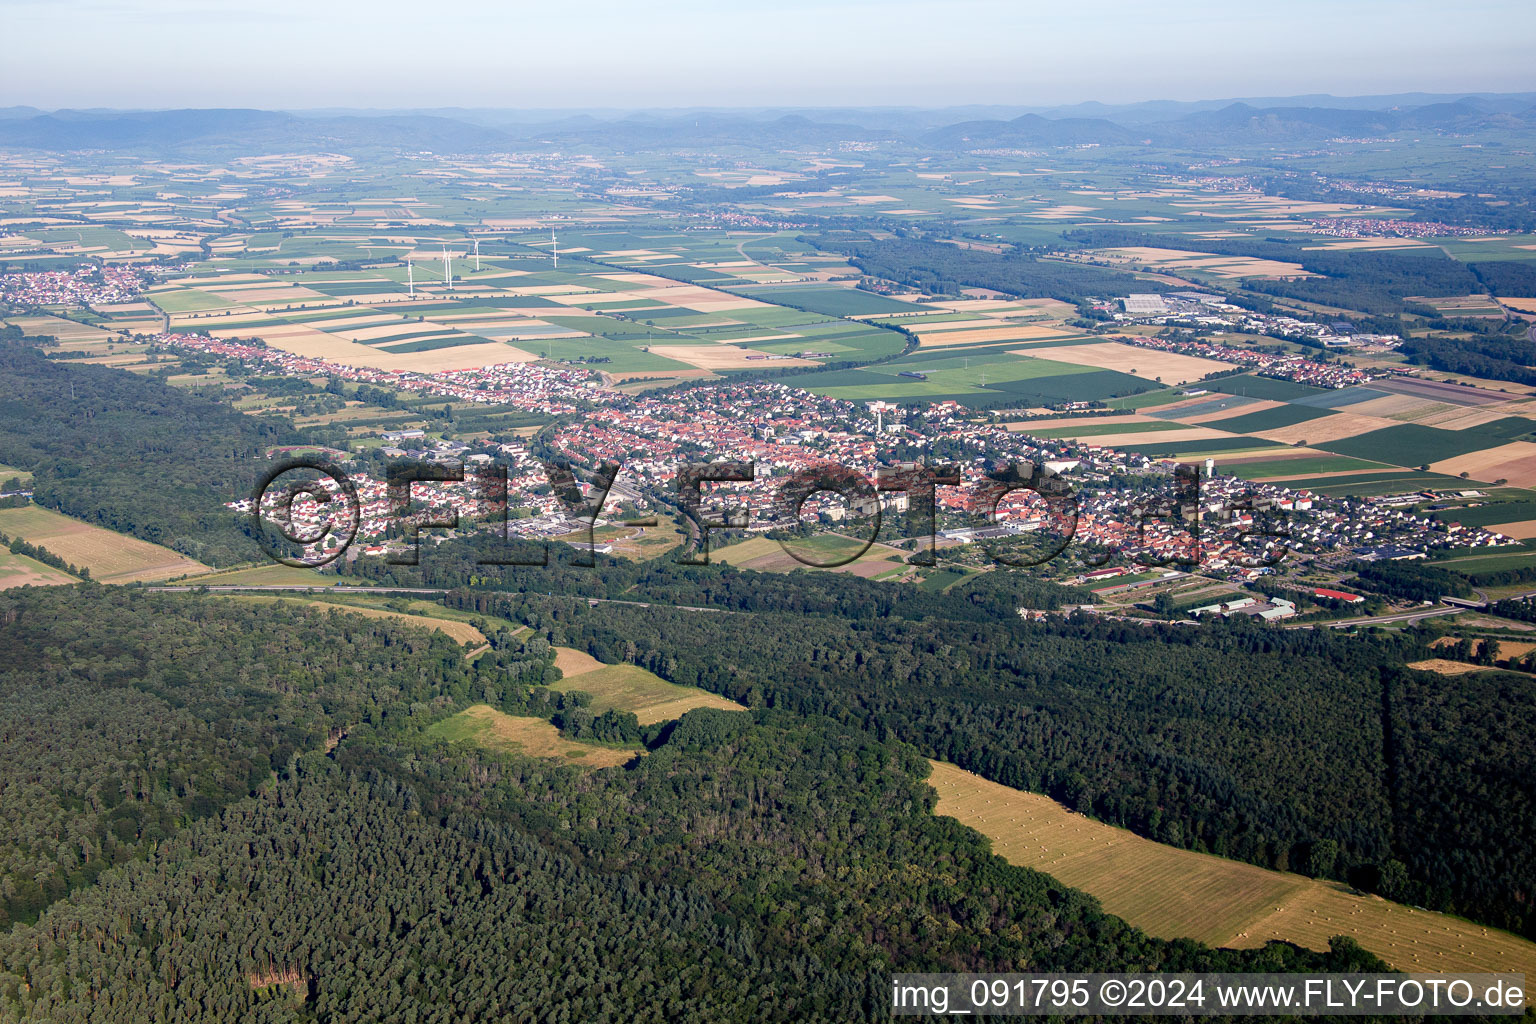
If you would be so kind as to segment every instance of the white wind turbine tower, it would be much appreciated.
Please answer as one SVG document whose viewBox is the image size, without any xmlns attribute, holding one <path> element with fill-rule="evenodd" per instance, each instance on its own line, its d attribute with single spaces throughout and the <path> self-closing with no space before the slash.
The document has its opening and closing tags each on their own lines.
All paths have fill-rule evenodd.
<svg viewBox="0 0 1536 1024">
<path fill-rule="evenodd" d="M 558 269 L 558 245 L 554 228 L 552 226 L 551 231 L 551 236 L 553 263 L 553 269 Z"/>
<path fill-rule="evenodd" d="M 442 260 L 444 268 L 444 279 L 447 290 L 453 290 L 453 284 L 451 258 L 446 250 L 446 246 L 443 246 L 442 253 Z"/>
<path fill-rule="evenodd" d="M 477 237 L 474 241 L 474 251 L 475 271 L 478 272 L 480 268 L 479 239 Z"/>
<path fill-rule="evenodd" d="M 413 265 L 409 257 L 407 257 L 408 281 L 408 296 L 414 298 L 414 292 Z"/>
</svg>

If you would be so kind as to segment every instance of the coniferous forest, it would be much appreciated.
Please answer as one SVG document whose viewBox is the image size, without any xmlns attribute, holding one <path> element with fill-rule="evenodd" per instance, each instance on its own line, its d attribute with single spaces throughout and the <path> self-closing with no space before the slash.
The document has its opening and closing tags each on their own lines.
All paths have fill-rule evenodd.
<svg viewBox="0 0 1536 1024">
<path fill-rule="evenodd" d="M 1050 969 L 1357 970 L 1383 966 L 1347 940 L 1321 955 L 1276 943 L 1255 951 L 1219 951 L 1151 939 L 1100 911 L 1092 899 L 992 856 L 978 834 L 934 815 L 921 754 L 888 731 L 776 708 L 744 714 L 696 710 L 648 741 L 628 767 L 595 772 L 545 761 L 501 757 L 429 738 L 426 725 L 474 700 L 523 713 L 546 707 L 550 634 L 511 641 L 471 664 L 447 638 L 406 624 L 210 597 L 149 595 L 87 587 L 15 593 L 0 600 L 5 746 L 3 814 L 11 856 L 2 884 L 13 926 L 0 939 L 0 1018 L 35 1020 L 711 1020 L 843 1021 L 885 1018 L 889 971 Z"/>
</svg>

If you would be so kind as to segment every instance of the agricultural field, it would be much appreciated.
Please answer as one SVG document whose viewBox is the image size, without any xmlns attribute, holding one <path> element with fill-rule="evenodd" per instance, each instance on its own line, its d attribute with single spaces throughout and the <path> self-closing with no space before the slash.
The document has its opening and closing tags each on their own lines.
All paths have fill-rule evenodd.
<svg viewBox="0 0 1536 1024">
<path fill-rule="evenodd" d="M 477 704 L 432 725 L 427 731 L 429 736 L 452 742 L 467 743 L 493 752 L 540 758 L 557 759 L 565 763 L 593 768 L 604 768 L 622 765 L 640 755 L 640 751 L 599 745 L 566 739 L 553 724 L 542 718 L 509 715 L 485 704 Z"/>
<path fill-rule="evenodd" d="M 860 556 L 864 541 L 834 533 L 822 533 L 811 537 L 784 542 L 809 562 L 822 564 L 853 558 L 845 564 L 827 567 L 832 571 L 848 572 L 866 578 L 880 577 L 894 569 L 904 569 L 911 553 L 880 543 L 873 544 Z M 711 548 L 710 561 L 763 572 L 790 572 L 813 567 L 786 550 L 779 541 L 765 537 L 754 537 L 722 547 Z"/>
<path fill-rule="evenodd" d="M 0 590 L 26 586 L 45 586 L 74 583 L 76 578 L 24 555 L 13 553 L 5 547 L 0 547 Z"/>
<path fill-rule="evenodd" d="M 608 665 L 572 648 L 557 648 L 556 666 L 564 677 L 550 687 L 561 692 L 580 691 L 593 695 L 592 709 L 599 712 L 611 709 L 633 712 L 641 725 L 673 720 L 693 709 L 702 707 L 743 711 L 748 709 L 733 701 L 701 689 L 670 683 L 637 666 L 628 664 Z"/>
<path fill-rule="evenodd" d="M 943 762 L 933 762 L 929 782 L 939 793 L 936 813 L 952 817 L 990 837 L 994 853 L 1016 864 L 1034 868 L 1095 896 L 1107 911 L 1159 938 L 1188 938 L 1216 946 L 1251 948 L 1275 939 L 1325 951 L 1332 935 L 1348 935 L 1397 969 L 1410 972 L 1509 971 L 1536 972 L 1536 944 L 1497 929 L 1355 893 L 1338 883 L 1273 871 L 1248 864 L 1166 846 L 1073 812 L 1048 797 L 1008 788 Z"/>
<path fill-rule="evenodd" d="M 670 519 L 660 519 L 657 526 L 631 526 L 620 520 L 597 527 L 592 531 L 592 542 L 597 545 L 611 545 L 613 555 L 642 561 L 657 557 L 678 545 L 686 536 Z M 578 530 L 552 539 L 565 541 L 581 549 L 586 549 L 588 539 L 586 530 Z"/>
<path fill-rule="evenodd" d="M 217 571 L 191 577 L 184 581 L 186 585 L 273 587 L 320 587 L 335 586 L 341 582 L 340 577 L 332 574 L 323 574 L 317 570 L 270 563 L 248 567 Z"/>
<path fill-rule="evenodd" d="M 0 532 L 46 549 L 68 563 L 90 571 L 92 579 L 102 583 L 116 584 L 160 582 L 176 577 L 207 572 L 208 567 L 173 550 L 89 524 L 34 505 L 0 510 Z"/>
</svg>

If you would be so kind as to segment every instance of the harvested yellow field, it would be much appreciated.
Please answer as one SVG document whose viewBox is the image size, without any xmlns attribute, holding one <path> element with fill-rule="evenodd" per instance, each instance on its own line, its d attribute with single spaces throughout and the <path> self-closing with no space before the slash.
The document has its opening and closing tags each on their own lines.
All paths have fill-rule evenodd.
<svg viewBox="0 0 1536 1024">
<path fill-rule="evenodd" d="M 62 318 L 45 315 L 33 315 L 29 316 L 6 316 L 4 322 L 21 327 L 26 334 L 56 337 L 61 342 L 105 342 L 117 340 L 112 334 L 101 329 Z"/>
<path fill-rule="evenodd" d="M 1200 270 L 1225 278 L 1258 277 L 1311 277 L 1299 264 L 1239 256 L 1226 256 L 1194 251 L 1145 247 L 1125 247 L 1101 250 L 1097 253 L 1113 261 L 1165 270 L 1175 269 Z"/>
<path fill-rule="evenodd" d="M 1235 368 L 1231 363 L 1113 342 L 1052 347 L 1025 350 L 1025 354 L 1048 360 L 1122 372 L 1168 384 L 1180 384 L 1200 379 L 1212 373 L 1222 372 Z"/>
<path fill-rule="evenodd" d="M 585 653 L 572 648 L 560 647 L 556 649 L 555 667 L 561 671 L 564 677 L 569 677 L 598 670 L 606 665 L 604 663 Z"/>
<path fill-rule="evenodd" d="M 1351 413 L 1388 419 L 1401 422 L 1418 422 L 1428 425 L 1432 422 L 1431 418 L 1447 412 L 1467 414 L 1484 412 L 1497 406 L 1471 409 L 1451 405 L 1412 395 L 1390 395 L 1382 398 L 1352 404 L 1348 407 Z M 1505 414 L 1495 413 L 1492 418 L 1496 419 Z"/>
<path fill-rule="evenodd" d="M 1466 472 L 1471 479 L 1488 482 L 1504 479 L 1514 486 L 1527 487 L 1536 485 L 1536 442 L 1511 442 L 1506 444 L 1430 464 L 1431 471 L 1453 476 Z"/>
<path fill-rule="evenodd" d="M 164 581 L 173 577 L 210 571 L 208 567 L 171 549 L 96 526 L 35 505 L 0 510 L 0 531 L 46 549 L 66 562 L 88 570 L 95 581 L 112 584 Z"/>
<path fill-rule="evenodd" d="M 271 346 L 300 355 L 327 360 L 350 366 L 429 373 L 450 370 L 475 368 L 511 362 L 532 361 L 528 353 L 499 342 L 490 342 L 409 353 L 391 353 L 341 338 L 303 325 L 274 323 L 274 325 L 210 331 L 213 336 L 221 338 L 258 337 Z"/>
<path fill-rule="evenodd" d="M 1451 917 L 1353 893 L 1341 885 L 1166 846 L 1073 812 L 1049 798 L 1003 786 L 944 762 L 930 762 L 934 768 L 928 782 L 940 793 L 936 813 L 952 817 L 992 838 L 993 852 L 1013 863 L 1043 871 L 1098 898 L 1105 910 L 1159 938 L 1189 938 L 1219 947 L 1253 948 L 1275 938 L 1322 951 L 1332 936 L 1346 934 L 1399 970 L 1423 972 L 1536 972 L 1536 944 L 1511 934 Z"/>
<path fill-rule="evenodd" d="M 1528 402 L 1522 400 L 1505 404 L 1469 408 L 1450 406 L 1435 406 L 1430 413 L 1416 418 L 1421 425 L 1440 427 L 1444 429 L 1460 430 L 1481 425 L 1510 416 L 1530 416 L 1534 410 Z"/>
<path fill-rule="evenodd" d="M 988 317 L 980 317 L 972 319 L 947 321 L 921 325 L 921 333 L 925 334 L 930 333 L 957 330 L 994 329 L 998 327 L 998 322 L 996 318 Z"/>
<path fill-rule="evenodd" d="M 60 571 L 26 556 L 12 553 L 0 546 L 0 591 L 25 586 L 41 586 L 65 584 L 76 582 L 74 578 Z"/>
<path fill-rule="evenodd" d="M 1034 341 L 1064 339 L 1077 336 L 1080 332 L 1064 328 L 1031 324 L 1021 324 L 1009 326 L 990 326 L 985 328 L 970 330 L 946 331 L 929 329 L 918 332 L 920 348 L 939 348 L 999 341 Z"/>
<path fill-rule="evenodd" d="M 745 712 L 745 707 L 733 701 L 701 689 L 671 683 L 638 666 L 628 664 L 608 665 L 574 649 L 556 648 L 556 665 L 564 675 L 552 688 L 565 692 L 580 691 L 593 695 L 593 709 L 600 712 L 610 709 L 633 712 L 641 725 L 673 720 L 696 708 L 704 707 Z"/>
<path fill-rule="evenodd" d="M 1253 432 L 1255 436 L 1289 444 L 1300 442 L 1312 444 L 1348 438 L 1372 431 L 1398 425 L 1396 421 L 1352 413 L 1336 413 L 1284 427 Z"/>
<path fill-rule="evenodd" d="M 1536 312 L 1536 298 L 1516 297 L 1499 297 L 1498 301 L 1503 305 L 1509 308 L 1520 311 L 1529 312 Z"/>
<path fill-rule="evenodd" d="M 588 744 L 566 739 L 553 724 L 542 718 L 509 715 L 485 704 L 477 704 L 431 726 L 427 734 L 446 740 L 471 743 L 476 746 L 497 752 L 556 759 L 585 767 L 602 768 L 622 765 L 640 755 L 641 751 Z"/>
<path fill-rule="evenodd" d="M 1536 648 L 1536 643 L 1524 641 L 1515 641 L 1499 640 L 1497 644 L 1496 658 L 1501 661 L 1507 661 L 1524 657 Z"/>
<path fill-rule="evenodd" d="M 1407 667 L 1422 671 L 1427 671 L 1442 675 L 1453 676 L 1488 670 L 1486 666 L 1480 666 L 1466 662 L 1440 658 L 1431 658 L 1407 664 Z"/>
<path fill-rule="evenodd" d="M 1536 641 L 1485 640 L 1481 643 L 1493 643 L 1495 647 L 1495 660 L 1501 664 L 1522 658 L 1536 648 Z M 1458 661 L 1435 658 L 1425 662 L 1412 663 L 1410 667 L 1420 668 L 1432 663 L 1442 663 L 1450 667 L 1444 669 L 1438 668 L 1430 669 L 1434 671 L 1442 671 L 1446 674 L 1455 674 L 1487 668 Z M 1464 638 L 1457 636 L 1446 636 L 1438 639 L 1430 645 L 1432 650 L 1453 647 Z M 1497 626 L 1504 625 L 1506 620 L 1494 619 L 1487 623 Z M 1474 648 L 1478 641 L 1474 640 Z"/>
<path fill-rule="evenodd" d="M 715 344 L 669 345 L 651 345 L 648 350 L 653 354 L 707 370 L 750 368 L 802 367 L 820 365 L 814 360 L 790 357 L 766 358 L 763 352 L 730 344 Z"/>
<path fill-rule="evenodd" d="M 1320 246 L 1309 246 L 1303 247 L 1309 249 L 1336 250 L 1359 250 L 1394 249 L 1424 247 L 1429 244 L 1415 239 L 1401 238 L 1376 238 L 1372 239 L 1357 239 L 1336 241 Z"/>
<path fill-rule="evenodd" d="M 1536 538 L 1536 520 L 1527 520 L 1522 521 L 1491 525 L 1487 527 L 1488 530 L 1516 540 L 1523 540 Z"/>
</svg>

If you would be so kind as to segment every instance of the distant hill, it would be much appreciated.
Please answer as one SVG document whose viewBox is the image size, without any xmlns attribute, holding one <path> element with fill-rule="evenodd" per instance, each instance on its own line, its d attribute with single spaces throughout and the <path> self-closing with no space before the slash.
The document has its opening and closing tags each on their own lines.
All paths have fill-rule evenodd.
<svg viewBox="0 0 1536 1024">
<path fill-rule="evenodd" d="M 1113 122 L 1104 119 L 1076 118 L 1049 119 L 1036 114 L 1027 114 L 1009 121 L 988 120 L 964 122 L 933 130 L 923 135 L 923 141 L 939 147 L 973 149 L 995 146 L 1066 146 L 1088 144 L 1132 144 L 1144 138 Z"/>
<path fill-rule="evenodd" d="M 185 110 L 132 113 L 110 113 L 63 111 L 34 117 L 0 120 L 0 145 L 54 151 L 105 149 L 128 151 L 216 151 L 220 150 L 285 151 L 300 148 L 328 150 L 385 149 L 451 151 L 484 151 L 507 147 L 512 139 L 503 132 L 445 118 L 421 116 L 340 117 L 312 118 L 270 111 L 234 109 Z"/>
<path fill-rule="evenodd" d="M 1209 146 L 1230 143 L 1317 143 L 1341 136 L 1377 137 L 1403 131 L 1527 131 L 1536 126 L 1536 94 L 1402 95 L 1351 99 L 1323 96 L 1284 101 L 1156 102 L 1117 106 L 1094 103 L 1030 110 L 982 105 L 925 111 L 908 108 L 754 108 L 735 110 L 611 111 L 498 111 L 494 110 L 285 112 L 241 109 L 143 111 L 65 110 L 45 114 L 30 107 L 0 108 L 0 147 L 60 151 L 172 152 L 183 155 L 290 151 L 479 153 L 581 147 L 620 152 L 727 147 L 782 149 L 890 142 L 953 152 L 997 148 L 1044 148 L 1095 145 Z"/>
</svg>

